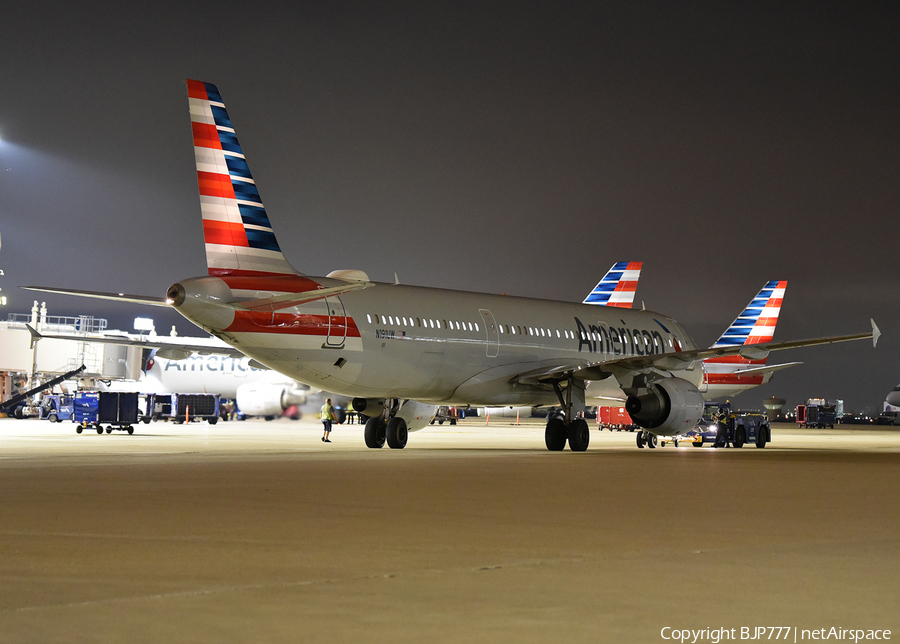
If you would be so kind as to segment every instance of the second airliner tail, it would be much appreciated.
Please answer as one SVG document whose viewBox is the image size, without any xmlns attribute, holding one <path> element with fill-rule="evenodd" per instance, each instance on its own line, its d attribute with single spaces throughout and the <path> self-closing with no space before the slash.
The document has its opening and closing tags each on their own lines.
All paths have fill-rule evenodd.
<svg viewBox="0 0 900 644">
<path fill-rule="evenodd" d="M 632 308 L 636 290 L 643 262 L 616 262 L 582 303 L 587 304 L 601 305 L 624 308 Z"/>
<path fill-rule="evenodd" d="M 730 347 L 772 342 L 786 287 L 787 281 L 768 281 L 766 284 L 715 343 L 711 348 Z M 709 358 L 704 361 L 704 383 L 707 398 L 737 394 L 744 390 L 767 382 L 775 371 L 793 364 L 765 367 L 767 358 L 751 359 L 735 356 Z"/>
</svg>

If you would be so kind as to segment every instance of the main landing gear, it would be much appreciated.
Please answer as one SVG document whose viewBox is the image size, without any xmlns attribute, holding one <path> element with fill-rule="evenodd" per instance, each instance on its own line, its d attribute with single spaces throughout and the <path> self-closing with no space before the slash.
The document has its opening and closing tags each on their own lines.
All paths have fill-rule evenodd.
<svg viewBox="0 0 900 644">
<path fill-rule="evenodd" d="M 584 390 L 583 385 L 577 384 L 571 372 L 565 376 L 566 387 L 563 392 L 559 384 L 564 380 L 554 380 L 552 384 L 562 407 L 562 413 L 551 416 L 548 420 L 545 431 L 545 444 L 550 451 L 562 451 L 568 442 L 571 451 L 584 451 L 588 448 L 590 437 L 589 426 L 583 418 L 572 419 L 573 397 L 574 392 L 581 407 L 584 408 Z"/>
<path fill-rule="evenodd" d="M 652 449 L 657 447 L 658 443 L 658 436 L 646 430 L 638 430 L 636 433 L 637 448 L 644 448 L 645 446 Z"/>
<path fill-rule="evenodd" d="M 367 448 L 382 448 L 386 442 L 391 449 L 402 449 L 406 446 L 408 438 L 408 430 L 406 421 L 402 418 L 394 415 L 398 410 L 400 405 L 398 400 L 392 400 L 386 409 L 389 419 L 385 420 L 384 415 L 369 418 L 365 424 L 364 435 Z"/>
</svg>

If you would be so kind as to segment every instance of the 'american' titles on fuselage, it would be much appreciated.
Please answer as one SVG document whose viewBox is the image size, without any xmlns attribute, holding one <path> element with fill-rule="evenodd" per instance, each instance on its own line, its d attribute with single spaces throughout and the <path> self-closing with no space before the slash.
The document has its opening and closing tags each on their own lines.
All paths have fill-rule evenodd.
<svg viewBox="0 0 900 644">
<path fill-rule="evenodd" d="M 612 355 L 653 355 L 665 352 L 665 341 L 662 335 L 656 330 L 650 331 L 643 329 L 630 329 L 625 322 L 621 321 L 624 326 L 617 328 L 601 322 L 585 326 L 579 318 L 575 316 L 575 322 L 578 330 L 579 352 L 584 350 L 593 353 L 600 353 Z M 659 321 L 654 319 L 667 334 L 672 335 Z M 674 340 L 671 348 L 675 349 Z"/>
</svg>

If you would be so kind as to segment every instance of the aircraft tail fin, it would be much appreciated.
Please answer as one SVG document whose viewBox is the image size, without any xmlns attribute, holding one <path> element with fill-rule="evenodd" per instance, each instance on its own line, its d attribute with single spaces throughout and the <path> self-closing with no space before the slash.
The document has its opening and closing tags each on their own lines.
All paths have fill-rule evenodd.
<svg viewBox="0 0 900 644">
<path fill-rule="evenodd" d="M 625 308 L 632 308 L 636 290 L 643 262 L 616 262 L 582 303 Z"/>
<path fill-rule="evenodd" d="M 771 342 L 773 338 L 787 283 L 787 281 L 769 281 L 740 314 L 711 348 L 742 346 Z M 740 392 L 767 382 L 776 370 L 795 364 L 777 365 L 771 368 L 763 368 L 767 361 L 767 354 L 763 353 L 763 357 L 752 359 L 738 355 L 704 359 L 704 383 L 707 392 L 713 395 L 735 395 Z"/>
<path fill-rule="evenodd" d="M 786 287 L 788 281 L 769 281 L 741 313 L 711 348 L 758 344 L 772 341 Z"/>
<path fill-rule="evenodd" d="M 210 275 L 261 276 L 272 275 L 299 275 L 282 253 L 222 99 L 215 85 L 195 80 L 187 80 L 188 93 L 208 268 Z"/>
</svg>

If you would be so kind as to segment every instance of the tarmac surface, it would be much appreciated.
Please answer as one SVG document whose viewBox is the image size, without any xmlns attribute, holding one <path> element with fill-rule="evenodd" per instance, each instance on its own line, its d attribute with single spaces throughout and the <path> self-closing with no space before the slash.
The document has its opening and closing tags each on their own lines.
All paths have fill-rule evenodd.
<svg viewBox="0 0 900 644">
<path fill-rule="evenodd" d="M 891 630 L 888 639 L 900 639 L 900 514 L 896 511 L 900 465 L 900 432 L 895 428 L 804 430 L 777 425 L 766 449 L 636 448 L 633 434 L 592 431 L 589 451 L 552 453 L 544 448 L 542 423 L 515 426 L 507 419 L 434 427 L 412 434 L 405 450 L 366 450 L 359 425 L 336 426 L 332 444 L 321 443 L 321 426 L 312 420 L 179 425 L 160 423 L 137 426 L 134 434 L 76 434 L 71 423 L 4 419 L 0 421 L 0 642 L 657 642 L 680 641 L 685 630 L 711 629 L 686 641 L 739 641 L 757 635 L 756 627 L 777 627 L 757 639 L 806 642 L 815 629 Z"/>
</svg>

